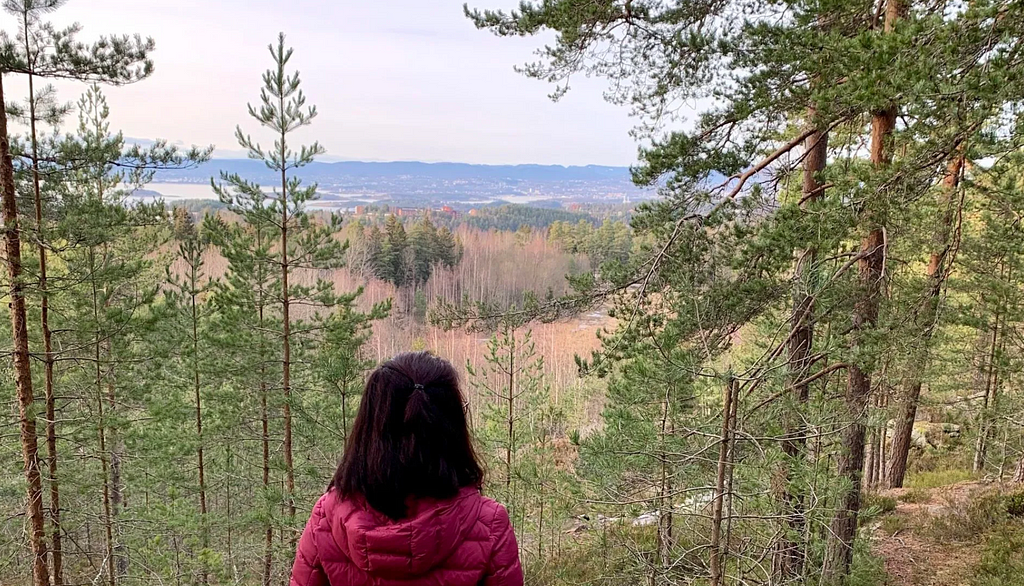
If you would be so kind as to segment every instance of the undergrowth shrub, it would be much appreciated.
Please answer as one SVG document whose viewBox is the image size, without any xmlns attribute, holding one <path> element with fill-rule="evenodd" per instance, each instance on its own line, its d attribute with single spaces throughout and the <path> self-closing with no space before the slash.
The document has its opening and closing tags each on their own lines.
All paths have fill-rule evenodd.
<svg viewBox="0 0 1024 586">
<path fill-rule="evenodd" d="M 1024 491 L 1010 494 L 1005 497 L 1006 509 L 1007 513 L 1011 516 L 1016 517 L 1024 516 Z"/>
<path fill-rule="evenodd" d="M 974 569 L 971 586 L 1018 586 L 1024 582 L 1024 527 L 1018 522 L 1012 522 L 1001 525 L 1000 530 L 990 535 L 986 541 L 980 562 Z"/>
<path fill-rule="evenodd" d="M 925 533 L 935 540 L 961 542 L 975 542 L 994 527 L 1006 521 L 1007 515 L 1004 497 L 991 493 L 974 497 L 950 499 L 947 502 L 945 511 L 931 519 L 924 528 Z"/>
<path fill-rule="evenodd" d="M 912 473 L 908 474 L 907 480 L 905 484 L 906 488 L 919 489 L 930 489 L 954 484 L 974 479 L 977 477 L 971 472 L 964 469 L 937 469 Z"/>
<path fill-rule="evenodd" d="M 928 493 L 925 489 L 917 488 L 913 488 L 908 490 L 897 497 L 898 500 L 905 503 L 920 503 L 927 502 L 930 498 Z"/>
<path fill-rule="evenodd" d="M 889 581 L 882 559 L 872 553 L 865 540 L 858 539 L 855 545 L 853 562 L 850 569 L 850 574 L 844 586 L 884 586 Z"/>
<path fill-rule="evenodd" d="M 881 531 L 888 536 L 892 536 L 905 530 L 909 527 L 909 523 L 905 517 L 894 515 L 890 515 L 883 518 L 881 522 Z"/>
<path fill-rule="evenodd" d="M 897 505 L 896 499 L 888 496 L 883 496 L 869 493 L 865 495 L 861 510 L 858 517 L 860 525 L 864 526 L 878 518 L 895 510 Z"/>
</svg>

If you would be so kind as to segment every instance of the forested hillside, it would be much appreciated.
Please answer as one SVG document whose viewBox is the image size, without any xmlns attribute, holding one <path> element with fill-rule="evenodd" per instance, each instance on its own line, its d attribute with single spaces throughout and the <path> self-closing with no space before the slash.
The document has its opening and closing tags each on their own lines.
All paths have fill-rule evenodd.
<svg viewBox="0 0 1024 586">
<path fill-rule="evenodd" d="M 375 206 L 350 216 L 317 208 L 318 187 L 308 170 L 325 149 L 294 137 L 317 135 L 316 96 L 306 97 L 284 34 L 269 46 L 262 89 L 238 109 L 237 143 L 262 170 L 213 169 L 212 148 L 130 145 L 112 125 L 104 87 L 144 82 L 154 69 L 152 40 L 119 35 L 88 42 L 46 21 L 63 1 L 8 1 L 0 64 L 0 207 L 4 229 L 4 292 L 12 328 L 0 331 L 6 392 L 0 424 L 0 585 L 286 585 L 300 531 L 335 470 L 369 370 L 400 351 L 428 349 L 452 361 L 463 375 L 469 418 L 488 477 L 482 490 L 508 507 L 529 585 L 1017 585 L 1024 570 L 1024 69 L 1024 7 L 1014 0 L 926 3 L 907 0 L 758 3 L 639 0 L 525 2 L 513 12 L 465 9 L 470 22 L 501 37 L 542 35 L 551 42 L 524 71 L 565 91 L 573 75 L 608 79 L 610 100 L 634 109 L 641 148 L 633 179 L 662 197 L 633 207 L 484 206 L 473 215 Z M 210 171 L 217 206 L 142 203 L 134 197 L 156 174 Z M 57 95 L 54 79 L 81 81 L 82 96 Z M 3 94 L 14 79 L 27 84 L 28 95 Z M 688 124 L 678 109 L 683 102 L 701 107 Z"/>
</svg>

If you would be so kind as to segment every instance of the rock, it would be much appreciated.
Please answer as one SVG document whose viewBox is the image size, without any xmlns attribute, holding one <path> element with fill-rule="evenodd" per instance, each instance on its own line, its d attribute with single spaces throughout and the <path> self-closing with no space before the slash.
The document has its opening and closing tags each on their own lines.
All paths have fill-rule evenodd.
<svg viewBox="0 0 1024 586">
<path fill-rule="evenodd" d="M 633 520 L 632 525 L 636 527 L 640 527 L 649 526 L 657 524 L 659 518 L 659 514 L 657 511 L 653 511 L 642 514 Z"/>
<path fill-rule="evenodd" d="M 911 438 L 912 446 L 922 450 L 932 449 L 939 450 L 949 449 L 958 443 L 961 435 L 961 426 L 953 423 L 935 423 L 924 421 L 915 421 Z"/>
<path fill-rule="evenodd" d="M 675 506 L 675 510 L 684 513 L 698 513 L 713 501 L 713 491 L 707 491 L 694 494 L 688 497 L 680 504 Z"/>
</svg>

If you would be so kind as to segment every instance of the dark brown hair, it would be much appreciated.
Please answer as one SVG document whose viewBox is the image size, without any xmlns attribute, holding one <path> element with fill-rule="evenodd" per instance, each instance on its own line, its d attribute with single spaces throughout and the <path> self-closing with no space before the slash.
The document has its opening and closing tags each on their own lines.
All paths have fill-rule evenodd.
<svg viewBox="0 0 1024 586">
<path fill-rule="evenodd" d="M 370 375 L 340 464 L 331 483 L 343 497 L 363 497 L 374 509 L 395 520 L 406 516 L 406 499 L 411 496 L 443 499 L 455 496 L 462 487 L 479 487 L 483 480 L 483 471 L 477 460 L 467 423 L 457 372 L 447 361 L 426 352 L 400 354 L 379 367 Z"/>
</svg>

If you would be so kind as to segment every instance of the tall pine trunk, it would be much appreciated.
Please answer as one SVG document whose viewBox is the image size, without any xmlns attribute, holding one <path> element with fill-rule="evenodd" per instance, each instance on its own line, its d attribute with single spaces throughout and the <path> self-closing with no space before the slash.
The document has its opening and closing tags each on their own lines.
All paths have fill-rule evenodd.
<svg viewBox="0 0 1024 586">
<path fill-rule="evenodd" d="M 265 499 L 269 494 L 270 484 L 269 418 L 268 407 L 268 391 L 266 381 L 266 351 L 263 335 L 265 324 L 265 301 L 262 286 L 264 280 L 260 278 L 261 288 L 257 296 L 259 328 L 259 365 L 260 379 L 259 383 L 262 451 L 262 482 Z M 272 575 L 273 549 L 273 529 L 270 515 L 268 514 L 264 533 L 265 539 L 262 586 L 270 586 Z M 257 227 L 257 249 L 262 250 L 262 227 Z M 263 276 L 261 267 L 259 277 Z"/>
<path fill-rule="evenodd" d="M 847 484 L 841 493 L 831 525 L 823 571 L 826 583 L 842 583 L 849 575 L 860 507 L 865 454 L 866 424 L 865 420 L 871 389 L 871 368 L 855 360 L 849 367 L 843 412 L 847 419 L 841 435 L 841 451 L 838 458 L 838 474 Z M 883 227 L 873 208 L 873 202 L 868 201 L 862 214 L 861 223 L 867 231 L 861 243 L 858 265 L 858 292 L 853 311 L 851 351 L 855 356 L 866 343 L 866 337 L 877 321 L 885 259 L 885 239 Z M 891 107 L 872 113 L 870 157 L 871 163 L 878 172 L 888 167 L 892 157 L 891 142 L 896 120 L 896 107 Z M 889 34 L 904 10 L 903 0 L 887 0 L 885 8 L 884 34 Z"/>
<path fill-rule="evenodd" d="M 205 475 L 202 401 L 199 359 L 199 350 L 197 296 L 198 279 L 196 263 L 194 258 L 190 265 L 190 292 L 193 360 L 192 359 L 197 440 L 198 487 L 199 491 L 201 544 L 204 550 L 209 547 L 209 532 L 207 522 L 207 499 Z M 208 572 L 204 556 L 202 564 L 201 582 L 204 586 L 208 583 Z"/>
<path fill-rule="evenodd" d="M 919 339 L 909 363 L 910 373 L 903 382 L 896 416 L 888 469 L 887 484 L 892 488 L 902 487 L 906 471 L 914 424 L 919 403 L 923 376 L 929 361 L 929 348 L 934 331 L 943 283 L 946 273 L 946 257 L 949 250 L 949 238 L 955 216 L 956 194 L 965 160 L 961 145 L 959 151 L 949 163 L 943 182 L 943 197 L 946 208 L 941 224 L 934 235 L 933 249 L 926 270 L 926 276 L 928 285 L 927 298 L 918 319 Z"/>
<path fill-rule="evenodd" d="M 94 248 L 89 248 L 89 271 L 91 282 L 92 310 L 95 327 L 93 347 L 95 397 L 97 409 L 97 430 L 99 454 L 101 465 L 102 498 L 105 545 L 105 562 L 108 586 L 116 586 L 117 570 L 115 562 L 114 515 L 111 499 L 111 479 L 109 454 L 107 450 L 107 426 L 104 402 L 102 359 L 102 347 L 103 333 L 100 328 L 99 293 L 95 279 L 97 271 Z"/>
<path fill-rule="evenodd" d="M 722 428 L 719 440 L 719 452 L 712 515 L 712 521 L 710 547 L 710 586 L 721 586 L 724 582 L 725 560 L 725 553 L 721 538 L 726 482 L 728 473 L 733 403 L 737 399 L 738 385 L 735 379 L 730 378 L 725 385 L 723 396 L 722 423 Z"/>
<path fill-rule="evenodd" d="M 63 561 L 61 537 L 59 485 L 58 474 L 58 456 L 56 440 L 56 424 L 54 382 L 54 365 L 55 361 L 52 343 L 52 332 L 49 325 L 49 294 L 47 280 L 47 247 L 41 194 L 36 123 L 36 106 L 34 90 L 34 75 L 28 74 L 31 145 L 31 159 L 39 258 L 39 268 L 38 283 L 41 299 L 40 304 L 41 310 L 40 319 L 44 348 L 44 391 L 46 415 L 46 436 L 50 494 L 51 550 L 53 577 L 53 586 L 63 586 Z"/>
<path fill-rule="evenodd" d="M 990 432 L 990 418 L 988 413 L 994 400 L 997 372 L 996 363 L 1001 331 L 1000 326 L 1001 313 L 997 311 L 992 329 L 989 347 L 985 361 L 981 366 L 984 371 L 982 405 L 977 416 L 977 434 L 972 465 L 973 472 L 979 473 L 984 470 L 987 454 L 988 436 Z M 1000 267 L 1001 274 L 1003 269 Z"/>
<path fill-rule="evenodd" d="M 283 408 L 284 420 L 284 452 L 286 475 L 287 510 L 290 536 L 289 541 L 293 554 L 298 536 L 295 526 L 296 507 L 294 497 L 295 490 L 292 435 L 291 390 L 291 342 L 289 282 L 288 233 L 288 206 L 286 161 L 286 131 L 282 128 L 281 137 L 281 202 L 282 206 L 281 221 L 281 266 L 282 288 L 283 350 L 283 384 L 284 404 Z M 284 111 L 285 103 L 282 95 L 279 106 Z"/>
<path fill-rule="evenodd" d="M 515 450 L 515 436 L 514 432 L 515 414 L 515 385 L 516 343 L 515 330 L 513 329 L 509 338 L 511 343 L 509 350 L 509 365 L 507 373 L 508 379 L 508 393 L 506 397 L 506 453 L 505 465 L 506 471 L 505 479 L 506 497 L 510 505 L 519 508 L 514 501 L 512 489 L 513 473 L 513 461 Z"/>
<path fill-rule="evenodd" d="M 673 541 L 673 499 L 672 495 L 674 474 L 669 459 L 667 440 L 672 431 L 671 419 L 672 409 L 672 385 L 666 385 L 662 408 L 662 418 L 659 431 L 659 444 L 660 474 L 658 501 L 658 531 L 657 538 L 659 562 L 658 570 L 663 580 L 671 565 L 671 556 Z"/>
<path fill-rule="evenodd" d="M 870 489 L 876 486 L 879 481 L 880 438 L 880 431 L 872 426 L 867 433 L 865 461 L 863 475 L 865 488 Z M 873 400 L 873 406 L 877 412 L 881 406 L 877 396 Z"/>
<path fill-rule="evenodd" d="M 126 507 L 123 474 L 123 465 L 125 449 L 124 441 L 117 425 L 109 427 L 111 448 L 110 453 L 110 497 L 112 517 L 112 521 L 115 531 L 114 556 L 118 578 L 126 578 L 128 571 L 128 565 L 129 561 L 125 551 L 120 517 Z M 113 364 L 113 354 L 111 353 L 109 371 L 107 375 L 107 397 L 110 411 L 108 415 L 112 418 L 117 414 L 116 371 Z M 111 352 L 109 343 L 107 352 Z"/>
<path fill-rule="evenodd" d="M 27 314 L 22 279 L 22 263 L 19 219 L 15 188 L 13 161 L 11 154 L 3 79 L 0 73 L 0 187 L 2 194 L 0 209 L 4 226 L 4 240 L 9 280 L 9 300 L 13 346 L 12 350 L 16 393 L 18 398 L 20 431 L 26 483 L 26 516 L 29 523 L 29 539 L 33 554 L 33 581 L 35 586 L 48 586 L 50 581 L 45 536 L 40 468 L 27 324 Z"/>
<path fill-rule="evenodd" d="M 843 413 L 848 417 L 840 437 L 842 448 L 838 460 L 838 473 L 848 484 L 842 492 L 831 526 L 830 540 L 824 568 L 826 576 L 834 580 L 847 575 L 851 564 L 859 510 L 865 454 L 866 427 L 865 420 L 871 388 L 871 371 L 862 365 L 854 363 L 850 365 Z M 853 350 L 863 345 L 865 332 L 874 326 L 878 315 L 880 289 L 884 266 L 884 238 L 881 226 L 871 225 L 861 244 L 861 258 L 858 262 L 859 297 L 855 304 L 853 316 L 854 332 Z M 883 139 L 891 130 L 896 116 L 887 113 L 875 116 L 873 127 L 876 140 Z"/>
<path fill-rule="evenodd" d="M 814 299 L 811 292 L 816 254 L 815 248 L 809 247 L 798 253 L 794 279 L 793 303 L 790 321 L 791 335 L 788 350 L 789 383 L 793 386 L 793 396 L 802 407 L 809 399 L 810 382 L 804 382 L 810 372 L 814 332 Z M 785 579 L 800 576 L 803 570 L 804 546 L 799 536 L 803 535 L 805 522 L 803 495 L 795 494 L 789 485 L 792 473 L 791 467 L 802 458 L 806 448 L 806 432 L 801 409 L 786 412 L 784 435 L 782 448 L 787 460 L 784 472 L 787 486 L 781 500 L 786 510 L 786 534 L 779 540 L 776 564 L 778 573 Z M 827 133 L 819 130 L 810 135 L 804 142 L 805 151 L 801 197 L 802 205 L 809 205 L 821 195 L 825 187 L 820 180 L 820 173 L 824 170 L 827 159 Z M 809 122 L 814 123 L 815 112 L 813 108 L 808 111 Z"/>
</svg>

